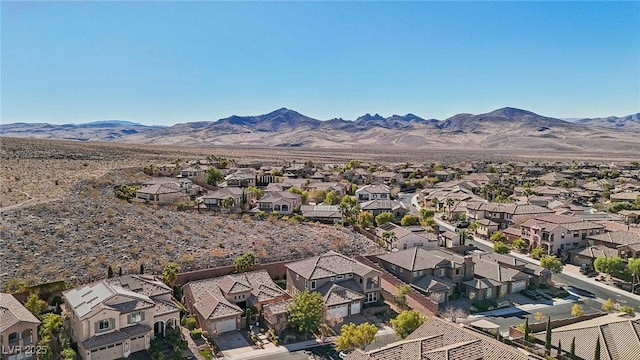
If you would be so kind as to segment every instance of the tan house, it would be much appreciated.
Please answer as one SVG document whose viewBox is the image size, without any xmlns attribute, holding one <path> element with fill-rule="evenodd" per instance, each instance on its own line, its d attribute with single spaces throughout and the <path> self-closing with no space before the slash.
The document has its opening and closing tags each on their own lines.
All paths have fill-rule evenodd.
<svg viewBox="0 0 640 360">
<path fill-rule="evenodd" d="M 301 205 L 301 195 L 291 193 L 287 191 L 283 191 L 281 192 L 268 192 L 261 198 L 256 201 L 257 208 L 252 209 L 252 212 L 264 211 L 271 214 L 272 212 L 283 215 L 291 215 L 296 207 Z"/>
<path fill-rule="evenodd" d="M 326 309 L 326 315 L 328 319 L 338 319 L 361 313 L 363 307 L 371 303 L 377 303 L 381 298 L 380 293 L 382 272 L 336 252 L 330 251 L 322 255 L 291 263 L 286 264 L 287 272 L 287 291 L 292 296 L 305 290 L 316 291 L 323 296 Z"/>
<path fill-rule="evenodd" d="M 208 209 L 215 210 L 222 210 L 223 208 L 222 204 L 223 204 L 224 199 L 231 197 L 234 201 L 233 206 L 228 210 L 233 211 L 241 208 L 243 203 L 248 202 L 249 195 L 250 193 L 245 194 L 244 189 L 237 187 L 226 187 L 215 191 L 208 194 L 203 197 L 203 203 Z M 244 197 L 245 201 L 242 201 Z"/>
<path fill-rule="evenodd" d="M 288 324 L 287 319 L 288 310 L 293 302 L 292 298 L 284 301 L 268 304 L 263 305 L 263 316 L 265 321 L 269 327 L 279 332 L 286 328 L 287 324 Z"/>
<path fill-rule="evenodd" d="M 405 205 L 401 201 L 397 200 L 371 200 L 360 204 L 361 211 L 369 212 L 374 218 L 378 215 L 382 213 L 391 213 L 396 221 L 401 220 L 403 216 L 409 212 Z"/>
<path fill-rule="evenodd" d="M 505 344 L 476 330 L 470 329 L 460 325 L 447 322 L 433 315 L 405 339 L 368 351 L 356 349 L 345 358 L 349 360 L 423 360 L 427 359 L 458 360 L 533 360 L 542 358 Z"/>
<path fill-rule="evenodd" d="M 360 188 L 355 191 L 355 195 L 358 203 L 360 203 L 372 200 L 391 200 L 391 189 L 386 185 L 367 185 Z"/>
<path fill-rule="evenodd" d="M 149 349 L 152 338 L 165 334 L 167 325 L 176 328 L 179 322 L 179 308 L 171 299 L 171 289 L 151 277 L 130 275 L 101 281 L 63 292 L 66 322 L 72 337 L 77 343 L 79 356 L 85 360 L 109 360 L 127 357 L 132 353 Z M 152 298 L 144 293 L 152 294 Z"/>
<path fill-rule="evenodd" d="M 425 249 L 417 247 L 412 249 L 385 254 L 377 256 L 378 262 L 386 270 L 426 295 L 432 300 L 441 303 L 448 301 L 451 296 L 464 290 L 463 283 L 473 278 L 473 263 L 471 258 L 443 249 Z"/>
<path fill-rule="evenodd" d="M 603 233 L 605 226 L 573 216 L 559 215 L 548 215 L 538 217 L 534 219 L 530 219 L 521 225 L 522 237 L 527 240 L 532 247 L 542 247 L 547 253 L 556 254 L 586 245 L 588 237 Z"/>
<path fill-rule="evenodd" d="M 222 277 L 200 280 L 187 283 L 183 288 L 183 301 L 188 310 L 195 315 L 201 327 L 211 334 L 217 334 L 237 330 L 242 327 L 241 318 L 244 314 L 247 307 L 254 306 L 259 309 L 264 305 L 280 302 L 289 298 L 288 294 L 277 285 L 273 281 L 266 270 L 261 270 L 244 273 L 227 275 Z"/>
<path fill-rule="evenodd" d="M 402 227 L 390 222 L 388 222 L 375 229 L 378 241 L 385 243 L 385 246 L 388 251 L 394 251 L 403 250 L 416 247 L 430 248 L 434 248 L 438 247 L 438 234 L 427 232 L 425 228 L 420 226 L 406 227 Z"/>
<path fill-rule="evenodd" d="M 35 357 L 35 352 L 30 350 L 38 343 L 38 326 L 41 322 L 19 302 L 12 294 L 0 293 L 0 334 L 1 360 L 12 360 L 31 359 Z"/>
<path fill-rule="evenodd" d="M 474 273 L 475 279 L 465 282 L 469 298 L 479 300 L 499 297 L 504 294 L 515 293 L 526 289 L 530 282 L 531 276 L 515 268 L 505 266 L 499 262 L 493 261 L 493 259 L 477 256 L 473 258 L 474 264 Z"/>
<path fill-rule="evenodd" d="M 166 204 L 172 204 L 188 200 L 189 196 L 184 188 L 178 183 L 174 181 L 170 181 L 168 182 L 145 185 L 140 189 L 136 191 L 136 199 L 147 203 Z"/>
</svg>

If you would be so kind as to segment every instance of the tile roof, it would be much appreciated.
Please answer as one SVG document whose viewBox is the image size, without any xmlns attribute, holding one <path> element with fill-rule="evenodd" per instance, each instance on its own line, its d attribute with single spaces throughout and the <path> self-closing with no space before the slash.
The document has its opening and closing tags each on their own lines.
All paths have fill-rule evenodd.
<svg viewBox="0 0 640 360">
<path fill-rule="evenodd" d="M 438 278 L 430 275 L 426 275 L 416 280 L 413 281 L 412 285 L 418 287 L 424 291 L 429 292 L 437 292 L 448 291 L 457 286 L 453 283 L 443 278 Z"/>
<path fill-rule="evenodd" d="M 602 360 L 636 360 L 640 351 L 640 320 L 637 316 L 633 318 L 616 314 L 612 314 L 557 328 L 552 330 L 552 344 L 556 345 L 558 341 L 570 345 L 574 337 L 576 340 L 576 355 L 582 358 L 591 359 L 593 356 L 597 339 L 600 339 Z M 535 333 L 536 338 L 544 340 L 546 335 L 545 332 Z"/>
<path fill-rule="evenodd" d="M 599 257 L 607 257 L 609 258 L 618 256 L 618 252 L 616 249 L 612 249 L 604 246 L 590 246 L 585 248 L 579 249 L 575 249 L 569 250 L 570 253 L 590 258 L 595 259 Z"/>
<path fill-rule="evenodd" d="M 240 188 L 236 187 L 225 187 L 210 193 L 204 196 L 203 199 L 223 199 L 227 197 L 235 197 L 242 196 L 243 192 L 244 191 Z"/>
<path fill-rule="evenodd" d="M 440 268 L 458 268 L 462 267 L 465 261 L 464 256 L 442 249 L 426 249 L 418 247 L 380 255 L 376 256 L 382 260 L 400 267 L 409 271 L 413 271 Z"/>
<path fill-rule="evenodd" d="M 350 280 L 337 283 L 328 282 L 316 290 L 323 296 L 325 305 L 329 306 L 346 303 L 363 299 L 364 295 L 358 291 L 353 290 L 359 288 L 358 287 L 354 280 Z"/>
<path fill-rule="evenodd" d="M 617 231 L 615 232 L 611 232 L 600 234 L 592 235 L 588 236 L 589 239 L 596 240 L 612 244 L 621 245 L 627 245 L 636 243 L 640 243 L 640 233 L 633 232 L 629 231 Z"/>
<path fill-rule="evenodd" d="M 458 325 L 448 323 L 436 317 L 431 317 L 422 325 L 404 340 L 390 344 L 381 348 L 369 351 L 356 350 L 347 357 L 348 360 L 450 360 L 517 360 L 540 359 L 534 355 L 522 352 L 492 338 L 468 329 L 463 328 Z"/>
<path fill-rule="evenodd" d="M 69 307 L 75 312 L 80 319 L 86 318 L 103 309 L 111 309 L 117 311 L 125 311 L 131 307 L 139 309 L 153 307 L 154 303 L 149 296 L 129 290 L 104 280 L 62 292 Z M 120 301 L 116 303 L 110 301 L 116 297 L 120 299 L 128 299 L 125 301 Z M 125 304 L 130 302 L 132 304 Z"/>
<path fill-rule="evenodd" d="M 363 187 L 356 190 L 356 194 L 357 194 L 361 192 L 367 192 L 373 194 L 390 194 L 391 191 L 389 187 L 385 185 L 367 185 Z"/>
<path fill-rule="evenodd" d="M 184 191 L 179 183 L 173 182 L 167 182 L 165 183 L 155 184 L 144 186 L 140 189 L 136 191 L 139 193 L 148 194 L 163 194 L 176 193 Z"/>
<path fill-rule="evenodd" d="M 360 206 L 362 210 L 391 210 L 402 209 L 407 210 L 406 206 L 401 201 L 395 200 L 385 200 L 378 199 L 374 200 L 363 202 Z"/>
<path fill-rule="evenodd" d="M 287 313 L 290 306 L 293 302 L 293 299 L 288 299 L 286 300 L 277 302 L 269 304 L 265 304 L 263 307 L 264 312 L 269 312 L 272 314 L 278 314 Z"/>
<path fill-rule="evenodd" d="M 325 278 L 337 275 L 344 275 L 352 273 L 362 276 L 371 272 L 375 272 L 381 275 L 380 271 L 374 269 L 346 256 L 332 251 L 330 251 L 322 255 L 291 263 L 284 265 L 290 270 L 308 280 L 319 279 Z"/>
<path fill-rule="evenodd" d="M 184 286 L 186 295 L 192 298 L 195 309 L 205 318 L 212 319 L 242 314 L 242 310 L 237 305 L 230 302 L 225 298 L 224 294 L 229 294 L 250 291 L 252 297 L 261 302 L 269 301 L 283 296 L 287 296 L 286 292 L 274 283 L 266 270 L 255 271 L 237 274 L 232 274 L 220 277 L 189 282 Z"/>
<path fill-rule="evenodd" d="M 479 257 L 474 257 L 474 275 L 485 278 L 494 280 L 500 282 L 508 282 L 521 280 L 525 280 L 532 277 L 518 270 L 504 266 L 499 263 Z"/>
<path fill-rule="evenodd" d="M 3 332 L 14 325 L 20 322 L 24 322 L 40 324 L 40 321 L 16 299 L 13 295 L 5 293 L 0 293 L 0 332 Z"/>
<path fill-rule="evenodd" d="M 301 205 L 300 210 L 303 216 L 309 218 L 319 217 L 326 218 L 334 218 L 338 219 L 342 218 L 338 205 Z"/>
<path fill-rule="evenodd" d="M 151 327 L 147 325 L 138 323 L 134 325 L 99 335 L 95 335 L 81 342 L 83 347 L 88 350 L 115 343 L 124 341 L 132 337 L 145 334 L 151 331 Z"/>
</svg>

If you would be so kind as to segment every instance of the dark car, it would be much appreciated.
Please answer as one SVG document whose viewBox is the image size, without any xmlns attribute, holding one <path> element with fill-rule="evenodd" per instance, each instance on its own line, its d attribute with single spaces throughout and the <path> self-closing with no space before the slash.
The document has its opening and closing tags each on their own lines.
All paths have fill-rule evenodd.
<svg viewBox="0 0 640 360">
<path fill-rule="evenodd" d="M 542 296 L 538 293 L 534 291 L 530 290 L 523 290 L 519 293 L 521 293 L 521 295 L 525 296 L 533 300 L 538 300 L 542 298 Z"/>
<path fill-rule="evenodd" d="M 467 228 L 469 226 L 469 222 L 465 221 L 460 221 L 456 223 L 456 228 Z"/>
<path fill-rule="evenodd" d="M 586 264 L 582 264 L 580 267 L 579 271 L 580 273 L 585 275 L 589 274 L 593 272 L 593 268 L 590 266 Z"/>
</svg>

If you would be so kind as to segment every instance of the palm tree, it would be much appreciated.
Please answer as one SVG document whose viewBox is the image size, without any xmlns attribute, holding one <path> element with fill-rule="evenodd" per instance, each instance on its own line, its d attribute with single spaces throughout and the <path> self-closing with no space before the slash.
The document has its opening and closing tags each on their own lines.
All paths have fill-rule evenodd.
<svg viewBox="0 0 640 360">
<path fill-rule="evenodd" d="M 396 238 L 395 233 L 391 231 L 384 231 L 381 236 L 382 241 L 383 239 L 384 245 L 388 250 L 391 250 L 391 244 Z M 386 245 L 389 244 L 388 246 Z"/>
<path fill-rule="evenodd" d="M 446 205 L 449 213 L 448 218 L 448 220 L 451 220 L 451 209 L 453 205 L 457 202 L 457 199 L 453 198 L 447 198 L 446 201 Z"/>
<path fill-rule="evenodd" d="M 473 236 L 469 231 L 463 230 L 458 233 L 459 235 L 460 241 L 460 245 L 465 245 L 467 240 L 469 241 L 473 241 Z"/>
</svg>

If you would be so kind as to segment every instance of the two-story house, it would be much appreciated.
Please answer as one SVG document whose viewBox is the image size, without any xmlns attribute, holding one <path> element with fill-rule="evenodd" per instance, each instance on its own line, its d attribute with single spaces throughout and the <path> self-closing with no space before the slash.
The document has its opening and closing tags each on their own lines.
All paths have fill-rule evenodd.
<svg viewBox="0 0 640 360">
<path fill-rule="evenodd" d="M 78 354 L 83 360 L 109 360 L 127 357 L 132 353 L 150 348 L 150 342 L 154 337 L 154 325 L 155 315 L 158 308 L 155 303 L 149 296 L 129 290 L 106 281 L 101 281 L 63 292 L 66 322 L 73 340 L 77 342 Z M 179 309 L 173 324 L 178 324 Z"/>
<path fill-rule="evenodd" d="M 0 293 L 0 345 L 1 351 L 0 355 L 2 360 L 15 360 L 30 359 L 34 357 L 36 351 L 31 351 L 38 342 L 38 326 L 41 322 L 12 295 L 4 293 Z"/>
<path fill-rule="evenodd" d="M 381 300 L 380 292 L 381 288 L 381 272 L 346 256 L 335 252 L 330 251 L 322 255 L 284 265 L 287 269 L 287 290 L 292 296 L 305 290 L 316 291 L 320 293 L 324 299 L 326 310 L 326 315 L 328 319 L 343 318 L 360 313 L 363 307 Z"/>
<path fill-rule="evenodd" d="M 208 194 L 203 197 L 203 203 L 208 209 L 215 210 L 220 210 L 223 208 L 222 203 L 226 198 L 230 198 L 234 199 L 233 206 L 228 210 L 233 211 L 241 208 L 244 203 L 248 203 L 250 200 L 250 192 L 245 193 L 243 189 L 238 187 L 225 187 L 215 191 Z"/>
<path fill-rule="evenodd" d="M 376 229 L 376 236 L 380 242 L 385 244 L 385 248 L 389 251 L 397 251 L 415 247 L 432 248 L 438 247 L 438 234 L 427 232 L 425 228 L 420 226 L 408 227 L 402 227 L 390 222 L 387 222 Z"/>
<path fill-rule="evenodd" d="M 274 212 L 278 214 L 285 215 L 293 214 L 293 212 L 296 207 L 301 205 L 301 196 L 287 191 L 283 191 L 279 192 L 265 192 L 264 196 L 256 201 L 256 207 L 251 211 L 254 212 L 263 211 L 269 213 Z"/>
<path fill-rule="evenodd" d="M 511 268 L 522 272 L 530 276 L 530 283 L 538 286 L 542 284 L 548 284 L 551 279 L 552 274 L 551 271 L 537 265 L 517 259 L 511 256 L 490 252 L 476 252 L 474 255 L 474 259 L 481 259 L 495 262 L 505 267 Z M 520 290 L 517 288 L 522 286 L 522 284 L 515 284 L 515 290 Z"/>
<path fill-rule="evenodd" d="M 474 264 L 474 279 L 466 282 L 467 292 L 470 299 L 477 299 L 479 300 L 500 297 L 499 296 L 517 292 L 526 289 L 530 282 L 531 276 L 515 268 L 505 266 L 500 263 L 489 258 L 483 258 L 479 256 L 475 256 L 473 260 Z"/>
<path fill-rule="evenodd" d="M 288 294 L 277 285 L 273 281 L 266 270 L 260 270 L 237 274 L 232 274 L 220 277 L 189 282 L 183 286 L 183 301 L 188 310 L 195 315 L 201 327 L 211 334 L 218 334 L 241 329 L 241 319 L 247 307 L 254 306 L 260 310 L 264 304 L 271 304 L 283 301 L 289 298 Z"/>
<path fill-rule="evenodd" d="M 405 205 L 401 201 L 397 200 L 371 200 L 360 204 L 361 211 L 369 212 L 374 218 L 378 215 L 382 213 L 390 213 L 393 215 L 394 219 L 398 221 L 402 219 L 403 216 L 409 212 Z"/>
<path fill-rule="evenodd" d="M 504 203 L 482 202 L 467 203 L 467 210 L 466 215 L 468 220 L 477 221 L 485 219 L 493 223 L 497 224 L 499 229 L 505 229 L 510 226 L 518 226 L 527 220 L 539 216 L 553 214 L 553 210 L 536 205 L 511 203 L 507 204 Z"/>
<path fill-rule="evenodd" d="M 241 168 L 243 169 L 238 169 L 234 172 L 226 176 L 225 179 L 227 187 L 243 187 L 256 186 L 256 170 L 252 168 Z"/>
<path fill-rule="evenodd" d="M 592 235 L 604 233 L 605 226 L 595 222 L 588 221 L 574 216 L 558 215 L 547 215 L 530 219 L 521 225 L 522 235 L 523 239 L 528 240 L 532 247 L 542 247 L 548 254 L 556 254 L 587 245 L 587 238 Z"/>
<path fill-rule="evenodd" d="M 381 266 L 386 270 L 435 301 L 440 303 L 448 301 L 452 295 L 464 291 L 463 282 L 473 279 L 473 263 L 470 256 L 464 256 L 451 251 L 440 249 L 426 249 L 417 247 L 415 248 L 376 256 Z"/>
<path fill-rule="evenodd" d="M 361 188 L 360 188 L 355 191 L 355 195 L 358 203 L 366 202 L 372 200 L 391 200 L 391 189 L 386 185 L 367 185 Z"/>
</svg>

